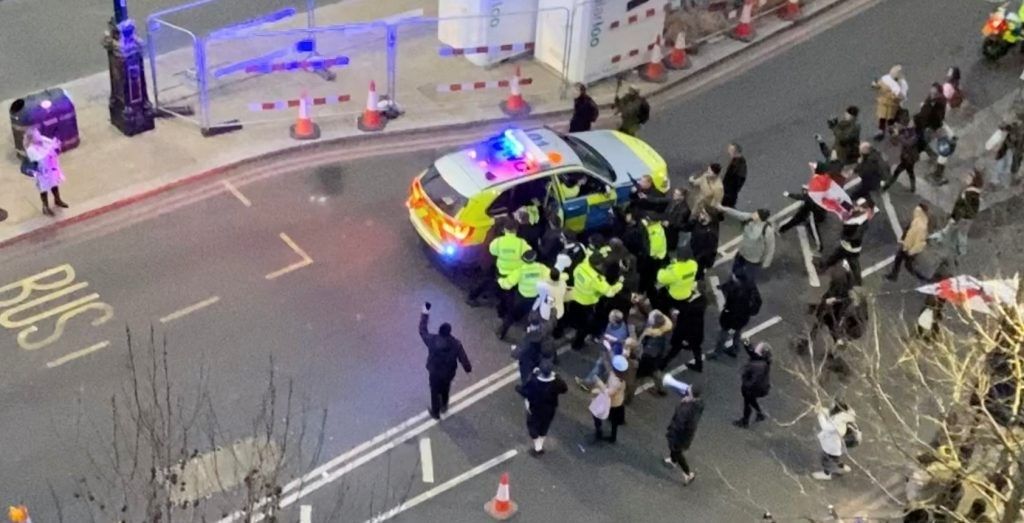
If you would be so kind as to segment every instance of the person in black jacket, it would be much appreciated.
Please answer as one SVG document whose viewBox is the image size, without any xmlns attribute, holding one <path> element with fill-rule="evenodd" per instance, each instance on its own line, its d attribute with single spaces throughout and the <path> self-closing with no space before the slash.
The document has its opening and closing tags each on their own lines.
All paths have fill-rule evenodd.
<svg viewBox="0 0 1024 523">
<path fill-rule="evenodd" d="M 719 233 L 718 224 L 708 212 L 702 210 L 697 214 L 696 219 L 691 221 L 687 227 L 690 234 L 689 244 L 694 258 L 698 265 L 696 280 L 703 281 L 706 271 L 713 266 L 716 258 L 719 241 Z"/>
<path fill-rule="evenodd" d="M 428 350 L 428 355 L 426 367 L 428 371 L 431 400 L 430 415 L 435 419 L 439 419 L 448 409 L 450 387 L 460 362 L 466 374 L 472 371 L 471 364 L 460 341 L 451 334 L 451 326 L 447 323 L 442 323 L 437 334 L 430 333 L 428 329 L 429 313 L 431 305 L 428 301 L 424 306 L 419 323 L 419 333 Z"/>
<path fill-rule="evenodd" d="M 890 174 L 890 167 L 879 151 L 868 142 L 862 142 L 860 146 L 860 157 L 854 169 L 854 174 L 860 177 L 860 183 L 850 194 L 850 198 L 855 201 L 861 198 L 869 198 L 876 202 L 879 198 L 883 180 L 887 179 Z"/>
<path fill-rule="evenodd" d="M 823 248 L 818 229 L 819 224 L 823 223 L 827 217 L 828 212 L 813 201 L 808 194 L 807 185 L 803 185 L 800 192 L 796 193 L 792 193 L 788 191 L 783 191 L 783 196 L 803 203 L 797 210 L 792 217 L 779 227 L 778 234 L 783 234 L 789 230 L 801 224 L 806 224 L 816 245 L 818 252 L 822 252 Z M 817 166 L 825 168 L 820 162 Z M 813 220 L 809 219 L 813 216 Z"/>
<path fill-rule="evenodd" d="M 580 82 L 576 84 L 577 95 L 574 100 L 574 106 L 569 125 L 569 132 L 571 133 L 587 131 L 591 130 L 591 126 L 597 120 L 599 113 L 599 109 L 597 103 L 588 95 L 586 86 Z"/>
<path fill-rule="evenodd" d="M 683 347 L 692 352 L 692 357 L 686 364 L 688 368 L 699 373 L 703 370 L 703 350 L 705 315 L 707 307 L 707 296 L 696 287 L 688 300 L 684 301 L 674 322 L 675 326 L 671 342 L 670 359 L 674 358 Z"/>
<path fill-rule="evenodd" d="M 702 396 L 702 387 L 698 384 L 694 384 L 687 387 L 680 402 L 677 406 L 672 419 L 666 431 L 666 437 L 670 456 L 663 460 L 666 465 L 673 468 L 677 466 L 682 470 L 684 486 L 690 484 L 695 478 L 695 473 L 691 471 L 683 453 L 689 449 L 693 442 L 704 407 Z"/>
<path fill-rule="evenodd" d="M 861 198 L 856 202 L 852 213 L 843 223 L 840 239 L 840 244 L 820 266 L 821 269 L 827 269 L 841 260 L 845 260 L 849 263 L 855 283 L 859 285 L 862 280 L 861 269 L 859 261 L 859 256 L 862 249 L 862 244 L 872 213 L 873 204 L 868 200 Z"/>
<path fill-rule="evenodd" d="M 566 382 L 553 371 L 553 362 L 549 359 L 543 359 L 520 391 L 526 402 L 526 422 L 528 433 L 534 445 L 529 454 L 536 457 L 544 454 L 544 441 L 557 410 L 559 403 L 559 395 L 566 393 L 568 389 Z"/>
<path fill-rule="evenodd" d="M 761 342 L 752 347 L 748 340 L 744 340 L 743 346 L 749 357 L 749 361 L 743 369 L 741 376 L 741 394 L 743 398 L 743 416 L 732 423 L 740 428 L 748 427 L 751 413 L 756 411 L 755 422 L 763 421 L 766 416 L 758 403 L 758 399 L 767 396 L 770 389 L 770 371 L 772 359 L 771 346 L 766 342 Z"/>
<path fill-rule="evenodd" d="M 717 359 L 721 353 L 725 353 L 731 357 L 735 358 L 742 343 L 742 329 L 746 327 L 752 317 L 759 312 L 761 304 L 761 298 L 755 282 L 751 280 L 747 274 L 742 272 L 731 274 L 730 280 L 720 286 L 725 298 L 725 302 L 722 309 L 719 320 L 721 330 L 714 350 L 707 359 Z M 726 344 L 729 339 L 733 339 L 731 347 L 727 348 Z"/>
<path fill-rule="evenodd" d="M 547 215 L 547 226 L 544 230 L 537 244 L 538 261 L 548 266 L 553 266 L 559 253 L 564 248 L 563 239 L 562 221 L 557 213 L 552 212 Z"/>
<path fill-rule="evenodd" d="M 533 311 L 530 316 L 523 339 L 516 345 L 512 345 L 511 349 L 518 362 L 520 377 L 520 387 L 526 384 L 536 368 L 540 365 L 544 351 L 543 345 L 546 338 L 539 312 Z"/>
<path fill-rule="evenodd" d="M 730 157 L 730 161 L 727 167 L 722 181 L 724 192 L 723 200 L 721 205 L 726 207 L 735 208 L 737 203 L 738 195 L 746 181 L 747 173 L 747 162 L 742 153 L 742 149 L 740 145 L 736 143 L 730 143 L 727 147 L 727 151 Z"/>
<path fill-rule="evenodd" d="M 927 98 L 923 101 L 918 112 L 912 117 L 917 141 L 917 148 L 922 151 L 926 151 L 930 157 L 935 157 L 935 152 L 930 149 L 928 145 L 935 132 L 943 127 L 946 111 L 947 102 L 943 94 L 942 84 L 932 83 Z"/>
<path fill-rule="evenodd" d="M 680 240 L 680 234 L 686 229 L 691 218 L 691 212 L 687 200 L 687 191 L 683 189 L 677 188 L 672 190 L 671 197 L 665 210 L 664 217 L 668 224 L 665 228 L 668 252 L 673 252 L 678 248 Z"/>
</svg>

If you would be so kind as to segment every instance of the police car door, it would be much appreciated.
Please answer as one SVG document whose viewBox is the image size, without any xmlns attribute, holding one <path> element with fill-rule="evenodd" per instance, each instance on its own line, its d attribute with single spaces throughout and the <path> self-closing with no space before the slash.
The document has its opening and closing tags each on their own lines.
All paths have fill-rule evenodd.
<svg viewBox="0 0 1024 523">
<path fill-rule="evenodd" d="M 603 227 L 611 221 L 611 212 L 616 200 L 616 195 L 605 182 L 583 171 L 573 171 L 558 174 L 560 188 L 562 196 L 563 222 L 566 229 L 578 232 Z M 574 190 L 567 194 L 567 188 L 578 187 L 578 193 Z"/>
</svg>

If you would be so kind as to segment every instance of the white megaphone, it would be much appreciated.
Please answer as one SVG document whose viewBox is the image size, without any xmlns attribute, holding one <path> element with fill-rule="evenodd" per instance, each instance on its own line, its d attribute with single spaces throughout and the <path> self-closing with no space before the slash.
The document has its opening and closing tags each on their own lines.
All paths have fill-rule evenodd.
<svg viewBox="0 0 1024 523">
<path fill-rule="evenodd" d="M 676 379 L 670 374 L 666 373 L 662 379 L 662 386 L 676 390 L 681 395 L 686 395 L 690 389 L 690 385 Z"/>
</svg>

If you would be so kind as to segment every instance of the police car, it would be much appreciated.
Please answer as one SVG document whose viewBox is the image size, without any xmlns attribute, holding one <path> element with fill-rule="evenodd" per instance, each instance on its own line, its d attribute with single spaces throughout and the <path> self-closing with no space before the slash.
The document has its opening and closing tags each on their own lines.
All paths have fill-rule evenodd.
<svg viewBox="0 0 1024 523">
<path fill-rule="evenodd" d="M 570 134 L 560 134 L 548 128 L 527 129 L 510 129 L 470 147 L 441 157 L 413 180 L 407 204 L 410 220 L 417 232 L 430 247 L 448 261 L 476 263 L 486 251 L 490 231 L 497 218 L 510 215 L 524 205 L 539 204 L 541 209 L 558 212 L 566 229 L 580 232 L 609 224 L 611 207 L 626 204 L 636 180 L 646 175 L 651 176 L 656 187 L 667 193 L 669 185 L 666 162 L 654 149 L 639 139 L 616 131 L 602 130 Z"/>
</svg>

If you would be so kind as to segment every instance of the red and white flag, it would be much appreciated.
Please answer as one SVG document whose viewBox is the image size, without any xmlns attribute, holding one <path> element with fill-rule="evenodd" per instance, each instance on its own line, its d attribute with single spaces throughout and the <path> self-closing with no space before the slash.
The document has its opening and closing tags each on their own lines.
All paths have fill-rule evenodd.
<svg viewBox="0 0 1024 523">
<path fill-rule="evenodd" d="M 923 286 L 916 289 L 921 293 L 935 295 L 945 301 L 971 310 L 989 314 L 993 314 L 989 304 L 1011 304 L 1015 303 L 1019 280 L 1017 276 L 1011 279 L 997 280 L 979 280 L 972 276 L 963 275 L 945 279 L 937 283 Z"/>
<path fill-rule="evenodd" d="M 808 183 L 807 189 L 809 197 L 818 205 L 825 210 L 835 214 L 845 221 L 850 215 L 853 207 L 853 203 L 848 193 L 827 174 L 814 173 Z"/>
</svg>

